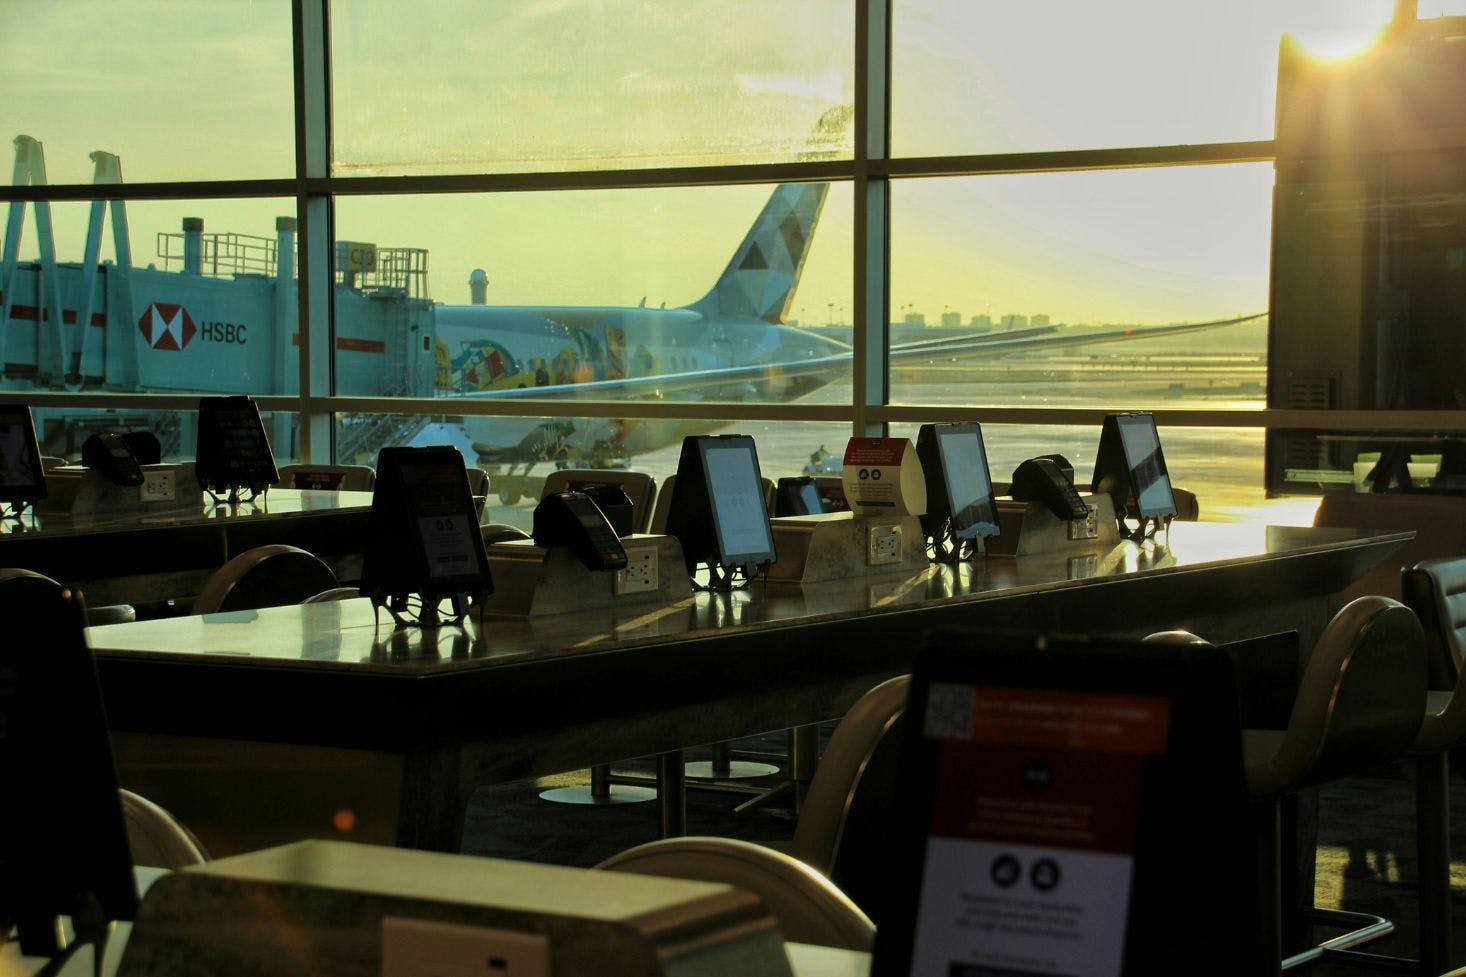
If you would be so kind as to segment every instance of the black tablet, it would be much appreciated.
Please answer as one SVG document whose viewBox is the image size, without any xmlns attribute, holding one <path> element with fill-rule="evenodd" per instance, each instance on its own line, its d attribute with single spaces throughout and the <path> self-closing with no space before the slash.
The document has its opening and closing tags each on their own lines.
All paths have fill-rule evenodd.
<svg viewBox="0 0 1466 977">
<path fill-rule="evenodd" d="M 953 540 L 966 540 L 999 535 L 997 508 L 980 425 L 975 423 L 924 424 L 918 431 L 917 448 L 927 488 L 927 516 L 922 522 L 928 535 L 945 523 Z"/>
<path fill-rule="evenodd" d="M 1126 641 L 956 630 L 935 634 L 919 652 L 903 732 L 886 856 L 888 885 L 872 913 L 878 921 L 873 976 L 1007 974 L 1127 977 L 1178 972 L 1232 975 L 1263 972 L 1266 953 L 1260 943 L 1234 669 L 1228 656 L 1215 648 L 1149 645 Z M 1205 903 L 1226 916 L 1228 927 L 1208 926 L 1195 901 L 1176 896 L 1195 887 L 1204 879 Z"/>
<path fill-rule="evenodd" d="M 1133 502 L 1133 513 L 1143 519 L 1158 519 L 1174 516 L 1177 511 L 1167 468 L 1153 417 L 1147 413 L 1121 413 L 1108 415 L 1103 424 L 1092 484 L 1092 491 L 1109 493 L 1114 500 L 1117 516 L 1123 519 Z"/>
<path fill-rule="evenodd" d="M 679 539 L 690 574 L 699 565 L 751 575 L 758 568 L 772 563 L 777 558 L 754 440 L 747 435 L 720 435 L 716 436 L 690 436 L 684 440 L 668 515 L 667 534 Z"/>
<path fill-rule="evenodd" d="M 196 474 L 201 487 L 216 494 L 242 489 L 259 492 L 278 480 L 278 472 L 257 405 L 248 396 L 202 397 L 199 404 L 196 456 Z"/>
<path fill-rule="evenodd" d="M 29 407 L 23 404 L 0 403 L 0 503 L 31 503 L 47 497 L 47 488 L 36 435 Z"/>
<path fill-rule="evenodd" d="M 384 448 L 378 455 L 367 546 L 364 552 L 361 591 L 378 602 L 400 605 L 412 594 L 420 595 L 425 610 L 444 598 L 455 598 L 455 613 L 461 614 L 459 595 L 474 597 L 493 591 L 490 570 L 461 454 L 450 446 Z"/>
<path fill-rule="evenodd" d="M 85 640 L 84 613 L 80 599 L 47 578 L 24 571 L 0 570 L 0 613 L 10 622 L 29 622 L 31 631 L 46 639 L 0 641 L 0 778 L 7 798 L 0 806 L 0 931 L 16 924 L 23 954 L 56 957 L 63 949 L 57 937 L 57 918 L 77 916 L 85 908 L 107 920 L 132 920 L 138 900 L 113 763 L 107 724 L 93 659 Z"/>
</svg>

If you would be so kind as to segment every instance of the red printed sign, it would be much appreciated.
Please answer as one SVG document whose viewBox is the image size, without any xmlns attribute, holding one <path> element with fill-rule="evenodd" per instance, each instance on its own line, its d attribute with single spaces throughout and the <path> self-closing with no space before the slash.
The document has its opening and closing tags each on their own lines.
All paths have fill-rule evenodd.
<svg viewBox="0 0 1466 977">
<path fill-rule="evenodd" d="M 899 466 L 906 447 L 911 442 L 907 438 L 879 438 L 853 437 L 848 442 L 843 461 L 846 466 L 855 465 L 869 467 Z"/>
<path fill-rule="evenodd" d="M 1161 698 L 937 683 L 930 687 L 923 733 L 938 743 L 938 763 L 912 973 L 1013 973 L 1078 977 L 1119 977 L 1146 757 L 1165 753 L 1169 732 L 1171 703 Z"/>
</svg>

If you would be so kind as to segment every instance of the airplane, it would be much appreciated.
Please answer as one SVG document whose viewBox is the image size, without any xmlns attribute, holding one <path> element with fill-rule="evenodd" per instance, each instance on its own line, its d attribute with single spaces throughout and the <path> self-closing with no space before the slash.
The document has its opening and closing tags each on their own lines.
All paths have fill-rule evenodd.
<svg viewBox="0 0 1466 977">
<path fill-rule="evenodd" d="M 787 317 L 829 189 L 825 183 L 778 184 L 707 294 L 681 308 L 450 305 L 426 296 L 426 252 L 339 241 L 334 301 L 336 390 L 342 396 L 442 398 L 448 416 L 453 398 L 652 399 L 673 402 L 786 403 L 850 375 L 852 348 L 838 339 L 787 324 Z M 70 389 L 291 395 L 298 390 L 294 220 L 279 219 L 274 240 L 234 234 L 203 235 L 201 220 L 185 219 L 183 234 L 158 236 L 176 243 L 183 265 L 133 267 L 124 203 L 110 200 L 116 262 L 98 260 L 106 210 L 102 199 L 93 204 L 82 262 L 56 261 L 48 203 L 34 204 L 41 253 L 38 261 L 18 260 L 25 204 L 11 201 L 0 263 L 0 390 Z M 534 487 L 524 479 L 536 464 L 619 467 L 638 455 L 677 444 L 686 433 L 707 433 L 710 422 L 663 419 L 546 418 L 471 415 L 440 420 L 425 416 L 371 415 L 342 419 L 336 447 L 343 460 L 369 459 L 385 444 L 455 443 L 471 463 L 493 470 L 509 496 Z M 1137 339 L 1225 326 L 1260 318 L 1262 314 L 1208 322 L 1076 332 L 1048 326 L 893 344 L 890 362 L 1001 356 L 1025 351 Z M 94 411 L 47 407 L 36 415 L 50 451 L 65 454 L 93 428 L 118 422 Z M 141 412 L 126 422 L 157 433 L 169 455 L 186 453 L 191 440 L 187 412 Z M 42 144 L 23 135 L 17 142 L 16 183 L 45 183 Z M 100 198 L 122 177 L 117 156 L 93 153 Z M 282 411 L 270 419 L 272 443 L 289 444 L 292 417 Z"/>
<path fill-rule="evenodd" d="M 794 183 L 777 186 L 711 289 L 696 301 L 680 308 L 435 305 L 440 394 L 463 398 L 645 399 L 688 402 L 779 403 L 796 401 L 849 374 L 853 355 L 850 344 L 784 323 L 824 205 L 828 183 Z M 513 504 L 521 493 L 534 495 L 531 468 L 547 461 L 561 467 L 623 467 L 635 456 L 678 443 L 686 433 L 708 433 L 710 422 L 652 419 L 538 418 L 467 416 L 461 421 L 480 463 L 495 472 L 503 503 Z M 1141 339 L 1239 324 L 1261 318 L 1262 313 L 1206 322 L 1068 332 L 1051 325 L 891 345 L 890 362 L 943 358 L 1004 356 L 1027 351 Z M 422 444 L 442 436 L 442 429 L 427 428 L 418 436 Z"/>
</svg>

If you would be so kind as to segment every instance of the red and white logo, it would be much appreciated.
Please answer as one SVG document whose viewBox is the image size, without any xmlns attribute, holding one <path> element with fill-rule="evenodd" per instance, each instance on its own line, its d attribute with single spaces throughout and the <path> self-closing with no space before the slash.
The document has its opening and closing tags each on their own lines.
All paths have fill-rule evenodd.
<svg viewBox="0 0 1466 977">
<path fill-rule="evenodd" d="M 197 327 L 185 309 L 177 304 L 154 302 L 147 307 L 138 322 L 139 329 L 151 348 L 163 350 L 180 350 L 186 347 L 197 332 Z"/>
</svg>

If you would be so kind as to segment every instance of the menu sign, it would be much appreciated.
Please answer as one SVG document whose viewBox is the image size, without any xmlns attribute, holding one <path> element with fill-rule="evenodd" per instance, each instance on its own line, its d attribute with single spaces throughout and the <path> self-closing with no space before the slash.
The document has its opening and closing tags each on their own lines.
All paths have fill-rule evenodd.
<svg viewBox="0 0 1466 977">
<path fill-rule="evenodd" d="M 937 746 L 936 785 L 917 916 L 911 974 L 950 977 L 1026 977 L 1118 977 L 1121 971 L 1145 758 L 1165 753 L 1170 723 L 1170 699 L 935 682 L 931 687 L 922 734 Z"/>
<path fill-rule="evenodd" d="M 924 474 L 915 448 L 910 439 L 855 437 L 849 440 L 843 460 L 842 485 L 851 509 L 860 515 L 923 515 L 926 511 L 926 488 Z"/>
</svg>

